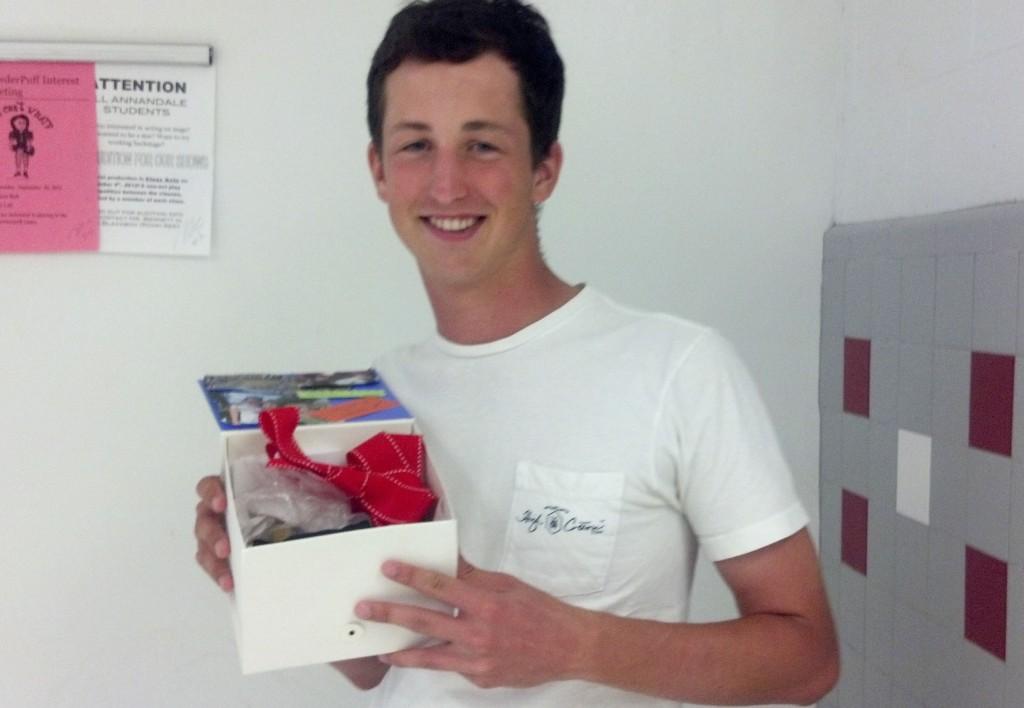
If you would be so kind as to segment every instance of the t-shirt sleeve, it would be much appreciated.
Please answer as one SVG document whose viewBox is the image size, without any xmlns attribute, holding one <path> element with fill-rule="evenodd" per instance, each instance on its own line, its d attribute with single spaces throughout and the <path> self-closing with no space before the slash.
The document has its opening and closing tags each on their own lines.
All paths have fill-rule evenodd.
<svg viewBox="0 0 1024 708">
<path fill-rule="evenodd" d="M 808 523 L 807 514 L 795 493 L 791 473 L 783 457 L 765 407 L 754 382 L 730 344 L 714 331 L 706 331 L 691 345 L 678 364 L 665 393 L 662 422 L 663 439 L 673 450 L 676 461 L 676 483 L 680 506 L 705 552 L 713 562 L 751 552 L 794 534 Z"/>
</svg>

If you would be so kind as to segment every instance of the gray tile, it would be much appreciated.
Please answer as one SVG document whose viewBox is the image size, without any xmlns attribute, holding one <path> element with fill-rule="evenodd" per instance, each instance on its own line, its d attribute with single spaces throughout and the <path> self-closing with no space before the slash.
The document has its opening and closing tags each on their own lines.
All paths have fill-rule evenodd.
<svg viewBox="0 0 1024 708">
<path fill-rule="evenodd" d="M 962 625 L 958 631 L 945 626 L 930 623 L 926 625 L 925 640 L 925 657 L 927 677 L 924 696 L 924 704 L 929 708 L 963 708 L 967 705 L 964 701 L 963 690 L 963 678 L 964 668 L 962 658 L 963 632 Z"/>
<path fill-rule="evenodd" d="M 870 382 L 870 418 L 875 421 L 895 422 L 897 414 L 900 346 L 897 341 L 872 339 L 871 343 Z"/>
<path fill-rule="evenodd" d="M 844 708 L 864 708 L 864 664 L 862 655 L 851 647 L 845 645 L 841 647 L 842 653 L 842 666 L 837 688 L 839 696 L 839 707 Z"/>
<path fill-rule="evenodd" d="M 1013 467 L 1011 478 L 1011 509 L 1009 550 L 1008 559 L 1010 563 L 1024 565 L 1024 468 L 1018 464 Z"/>
<path fill-rule="evenodd" d="M 936 252 L 942 255 L 963 254 L 977 252 L 979 244 L 977 233 L 978 214 L 972 214 L 973 210 L 965 210 L 941 215 L 936 224 Z"/>
<path fill-rule="evenodd" d="M 900 428 L 927 435 L 931 435 L 932 389 L 932 347 L 912 344 L 905 344 L 900 346 L 899 367 L 898 406 L 897 421 Z"/>
<path fill-rule="evenodd" d="M 932 526 L 928 534 L 929 549 L 927 575 L 927 605 L 929 617 L 946 630 L 962 634 L 963 628 L 965 565 L 964 558 L 965 552 L 963 539 L 952 536 Z"/>
<path fill-rule="evenodd" d="M 1006 708 L 1006 686 L 1007 680 L 1005 663 L 993 655 L 970 642 L 964 641 L 962 645 L 963 677 L 963 705 L 973 708 Z"/>
<path fill-rule="evenodd" d="M 865 258 L 855 258 L 846 262 L 846 267 L 844 287 L 844 311 L 845 333 L 848 337 L 870 338 L 871 334 L 872 295 L 871 291 L 872 283 L 872 261 Z"/>
<path fill-rule="evenodd" d="M 933 351 L 933 400 L 931 426 L 933 441 L 941 440 L 966 445 L 968 441 L 970 400 L 971 355 L 969 351 L 940 348 Z"/>
<path fill-rule="evenodd" d="M 897 513 L 895 525 L 895 558 L 893 587 L 896 600 L 911 607 L 920 612 L 927 612 L 927 573 L 928 551 L 928 527 Z"/>
<path fill-rule="evenodd" d="M 935 323 L 935 345 L 941 347 L 970 349 L 972 340 L 973 291 L 974 273 L 974 254 L 940 256 L 937 260 Z"/>
<path fill-rule="evenodd" d="M 891 221 L 874 221 L 857 224 L 855 232 L 850 235 L 848 258 L 853 259 L 861 258 L 866 259 L 872 259 L 881 256 L 895 255 L 897 249 L 891 230 Z"/>
<path fill-rule="evenodd" d="M 1017 332 L 1020 259 L 1019 250 L 990 253 L 979 253 L 975 259 L 973 326 L 972 346 L 974 350 L 1006 354 L 1015 354 L 1017 346 Z"/>
<path fill-rule="evenodd" d="M 841 525 L 842 491 L 838 484 L 823 481 L 820 486 L 820 551 L 822 558 L 837 561 L 841 558 Z"/>
<path fill-rule="evenodd" d="M 926 692 L 929 678 L 929 671 L 927 665 L 927 646 L 930 634 L 927 620 L 924 615 L 905 605 L 896 603 L 894 614 L 893 672 L 894 685 L 908 692 L 917 700 L 922 700 Z"/>
<path fill-rule="evenodd" d="M 868 495 L 872 502 L 892 509 L 896 509 L 898 431 L 894 424 L 882 424 L 871 422 L 869 432 L 869 464 Z"/>
<path fill-rule="evenodd" d="M 1008 569 L 1008 613 L 1006 675 L 1007 684 L 1006 689 L 1006 708 L 1019 708 L 1024 698 L 1024 568 L 1019 564 L 1011 564 Z"/>
<path fill-rule="evenodd" d="M 873 708 L 896 708 L 891 701 L 892 685 L 892 680 L 888 672 L 871 663 L 870 657 L 866 657 L 864 669 L 864 705 Z"/>
<path fill-rule="evenodd" d="M 867 483 L 870 460 L 869 451 L 869 434 L 870 424 L 869 420 L 860 416 L 849 414 L 844 414 L 842 428 L 843 469 L 842 474 L 842 485 L 847 489 L 863 496 L 868 496 Z"/>
<path fill-rule="evenodd" d="M 904 260 L 901 281 L 901 314 L 900 318 L 901 340 L 908 343 L 931 346 L 933 341 L 935 301 L 935 278 L 936 274 L 935 257 L 911 257 Z"/>
<path fill-rule="evenodd" d="M 975 449 L 968 449 L 967 456 L 968 467 L 967 482 L 967 510 L 966 539 L 969 544 L 984 552 L 1002 559 L 1008 559 L 1009 539 L 1012 462 L 1009 458 Z"/>
<path fill-rule="evenodd" d="M 876 258 L 872 264 L 871 331 L 872 340 L 898 340 L 900 335 L 901 285 L 901 260 L 894 258 Z"/>
<path fill-rule="evenodd" d="M 1011 451 L 1013 458 L 1020 463 L 1024 463 L 1024 355 L 1017 355 L 1014 359 L 1014 394 L 1013 398 Z"/>
<path fill-rule="evenodd" d="M 890 227 L 891 240 L 896 246 L 894 253 L 902 257 L 933 256 L 936 252 L 935 245 L 936 233 L 935 229 L 937 220 L 934 215 L 928 215 L 895 220 Z"/>
<path fill-rule="evenodd" d="M 822 555 L 821 562 L 822 572 L 829 601 L 829 604 L 834 613 L 839 606 L 839 584 L 841 561 L 837 558 L 830 558 Z"/>
<path fill-rule="evenodd" d="M 817 704 L 818 708 L 840 708 L 840 702 L 838 687 L 831 692 L 819 700 Z"/>
<path fill-rule="evenodd" d="M 822 310 L 821 331 L 823 335 L 843 336 L 845 329 L 845 310 L 844 299 L 846 262 L 842 260 L 827 259 L 823 261 L 822 276 Z"/>
<path fill-rule="evenodd" d="M 873 502 L 869 500 L 868 513 L 868 555 L 867 572 L 868 584 L 878 589 L 893 593 L 895 584 L 894 578 L 896 563 L 896 525 L 897 515 L 894 505 Z"/>
<path fill-rule="evenodd" d="M 990 251 L 1011 250 L 1019 247 L 1024 236 L 1024 203 L 1018 203 L 998 205 L 978 208 L 969 212 L 976 212 L 974 233 L 974 237 L 979 251 Z"/>
<path fill-rule="evenodd" d="M 819 405 L 822 411 L 827 411 L 839 413 L 843 411 L 843 381 L 844 341 L 843 337 L 822 336 L 821 341 L 819 368 Z"/>
<path fill-rule="evenodd" d="M 967 445 L 949 443 L 940 439 L 934 439 L 932 446 L 932 473 L 930 489 L 930 526 L 941 530 L 956 538 L 966 539 L 967 492 Z"/>
<path fill-rule="evenodd" d="M 836 225 L 825 231 L 823 246 L 823 254 L 825 259 L 834 259 L 839 260 L 846 259 L 849 254 L 849 242 L 850 234 L 856 231 L 857 225 Z"/>
<path fill-rule="evenodd" d="M 1018 247 L 1021 241 L 1024 218 L 1024 203 L 1011 204 L 974 208 L 940 215 L 940 221 L 937 225 L 936 244 L 936 251 L 943 254 L 1008 250 Z"/>
<path fill-rule="evenodd" d="M 1017 351 L 1019 353 L 1024 354 L 1024 306 L 1018 309 L 1018 315 L 1017 332 L 1018 336 Z M 1022 255 L 1020 266 L 1018 273 L 1018 303 L 1024 303 L 1024 255 Z"/>
<path fill-rule="evenodd" d="M 877 667 L 887 672 L 892 671 L 893 649 L 894 603 L 891 593 L 868 584 L 866 590 L 864 639 L 864 654 L 867 665 Z"/>
<path fill-rule="evenodd" d="M 865 577 L 858 572 L 842 564 L 840 570 L 840 600 L 837 613 L 839 634 L 841 640 L 862 655 L 864 651 L 866 583 Z"/>
<path fill-rule="evenodd" d="M 820 446 L 820 458 L 821 480 L 836 483 L 840 482 L 842 474 L 842 437 L 843 413 L 828 411 L 823 411 L 821 415 Z"/>
<path fill-rule="evenodd" d="M 892 688 L 891 701 L 891 705 L 895 708 L 931 708 L 912 695 L 906 688 L 895 683 Z M 867 706 L 862 707 L 867 708 Z"/>
</svg>

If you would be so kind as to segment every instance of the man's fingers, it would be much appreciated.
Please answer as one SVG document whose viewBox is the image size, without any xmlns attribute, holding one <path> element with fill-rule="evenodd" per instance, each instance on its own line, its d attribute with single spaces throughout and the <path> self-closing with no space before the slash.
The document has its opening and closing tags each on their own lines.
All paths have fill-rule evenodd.
<svg viewBox="0 0 1024 708">
<path fill-rule="evenodd" d="M 457 561 L 457 576 L 461 579 L 477 571 L 477 568 L 465 560 L 463 556 L 459 553 Z"/>
<path fill-rule="evenodd" d="M 230 553 L 230 547 L 228 539 L 223 523 L 223 517 L 211 513 L 204 510 L 201 504 L 197 508 L 197 513 L 195 525 L 195 535 L 200 544 L 207 546 L 218 559 L 227 559 Z"/>
<path fill-rule="evenodd" d="M 196 490 L 201 499 L 200 503 L 206 506 L 211 510 L 218 513 L 223 513 L 226 508 L 226 497 L 221 479 L 217 476 L 208 476 L 203 478 L 197 483 Z"/>
<path fill-rule="evenodd" d="M 358 603 L 355 608 L 356 615 L 362 619 L 401 626 L 422 635 L 457 643 L 464 639 L 464 626 L 449 614 L 405 604 L 365 600 Z"/>
<path fill-rule="evenodd" d="M 478 599 L 476 595 L 479 591 L 457 578 L 435 571 L 396 561 L 388 560 L 382 566 L 382 573 L 390 579 L 414 589 L 422 595 L 468 611 L 474 610 Z"/>
<path fill-rule="evenodd" d="M 392 666 L 421 668 L 433 670 L 452 671 L 468 676 L 472 676 L 480 671 L 480 660 L 459 651 L 451 643 L 432 647 L 404 650 L 380 656 L 380 660 L 384 663 Z"/>
<path fill-rule="evenodd" d="M 212 553 L 202 547 L 196 554 L 196 560 L 199 565 L 218 585 L 223 591 L 229 591 L 233 589 L 233 580 L 228 563 L 215 557 Z"/>
</svg>

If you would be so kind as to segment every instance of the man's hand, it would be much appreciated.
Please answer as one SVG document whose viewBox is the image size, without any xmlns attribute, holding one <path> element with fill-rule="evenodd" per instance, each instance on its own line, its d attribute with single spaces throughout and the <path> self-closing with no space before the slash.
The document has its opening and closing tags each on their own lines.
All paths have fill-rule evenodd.
<svg viewBox="0 0 1024 708">
<path fill-rule="evenodd" d="M 443 641 L 440 645 L 401 651 L 379 657 L 389 665 L 459 672 L 478 687 L 527 687 L 550 681 L 577 677 L 581 646 L 585 644 L 580 635 L 586 631 L 589 612 L 569 605 L 508 575 L 477 569 L 460 558 L 458 578 L 394 561 L 385 562 L 382 570 L 386 576 L 429 597 L 458 608 L 458 617 L 414 606 L 376 601 L 361 601 L 356 608 L 357 615 L 364 619 L 395 624 Z"/>
<path fill-rule="evenodd" d="M 196 488 L 200 499 L 196 507 L 195 535 L 197 542 L 196 561 L 211 578 L 225 591 L 233 590 L 233 581 L 227 560 L 230 553 L 230 547 L 224 524 L 224 516 L 227 504 L 226 495 L 220 478 L 216 476 L 208 476 L 200 480 Z"/>
</svg>

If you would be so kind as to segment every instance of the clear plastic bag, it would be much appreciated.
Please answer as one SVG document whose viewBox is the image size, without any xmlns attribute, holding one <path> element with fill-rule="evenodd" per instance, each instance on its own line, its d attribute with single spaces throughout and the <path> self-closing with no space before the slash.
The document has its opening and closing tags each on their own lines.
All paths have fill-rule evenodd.
<svg viewBox="0 0 1024 708">
<path fill-rule="evenodd" d="M 259 541 L 265 542 L 282 539 L 271 538 L 276 530 L 287 529 L 288 535 L 317 533 L 341 529 L 370 521 L 364 513 L 353 513 L 347 496 L 336 487 L 309 472 L 287 468 L 267 468 L 266 458 L 255 456 L 238 458 L 232 465 L 234 488 L 242 490 L 234 496 L 241 530 L 247 546 Z"/>
</svg>

